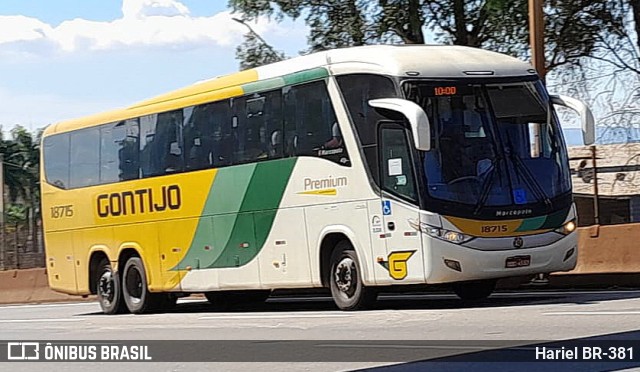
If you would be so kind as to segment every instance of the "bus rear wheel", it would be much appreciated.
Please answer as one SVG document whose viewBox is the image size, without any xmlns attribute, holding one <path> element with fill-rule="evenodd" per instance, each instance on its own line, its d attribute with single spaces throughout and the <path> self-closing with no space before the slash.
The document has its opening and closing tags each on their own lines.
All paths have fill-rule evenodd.
<svg viewBox="0 0 640 372">
<path fill-rule="evenodd" d="M 377 295 L 373 289 L 367 287 L 363 284 L 359 261 L 356 253 L 351 245 L 348 241 L 341 241 L 336 246 L 331 256 L 330 261 L 329 284 L 332 296 L 335 303 L 339 309 L 348 311 L 368 308 L 375 302 Z"/>
<path fill-rule="evenodd" d="M 96 285 L 96 293 L 103 313 L 110 315 L 114 314 L 123 313 L 125 310 L 125 306 L 122 294 L 122 288 L 120 282 L 119 275 L 113 271 L 112 267 L 107 259 L 103 259 L 98 266 Z"/>
<path fill-rule="evenodd" d="M 497 280 L 489 279 L 491 280 L 481 280 L 453 283 L 453 290 L 459 298 L 465 301 L 479 301 L 488 298 L 495 289 Z"/>
<path fill-rule="evenodd" d="M 157 310 L 162 306 L 164 300 L 168 298 L 166 293 L 152 293 L 148 290 L 148 286 L 144 266 L 140 257 L 131 257 L 126 263 L 122 275 L 122 292 L 126 306 L 131 313 L 136 314 L 140 314 Z"/>
</svg>

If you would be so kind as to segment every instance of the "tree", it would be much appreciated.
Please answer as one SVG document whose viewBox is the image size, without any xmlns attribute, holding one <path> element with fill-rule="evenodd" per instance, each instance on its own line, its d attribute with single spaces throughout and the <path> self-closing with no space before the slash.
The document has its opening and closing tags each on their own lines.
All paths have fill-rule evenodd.
<svg viewBox="0 0 640 372">
<path fill-rule="evenodd" d="M 523 58 L 529 56 L 527 0 L 379 0 L 377 4 L 370 1 L 352 0 L 274 0 L 270 1 L 230 0 L 229 4 L 234 11 L 242 13 L 250 19 L 260 16 L 275 16 L 277 20 L 303 17 L 310 30 L 308 42 L 311 51 L 346 46 L 352 46 L 383 42 L 423 44 L 426 40 L 425 28 L 432 31 L 436 41 L 447 44 L 481 47 L 511 54 Z M 619 35 L 619 31 L 624 29 L 624 14 L 622 2 L 603 0 L 546 0 L 546 26 L 547 62 L 549 70 L 567 64 L 577 64 L 582 57 L 591 56 L 599 47 L 599 35 Z"/>
<path fill-rule="evenodd" d="M 249 32 L 244 35 L 244 40 L 236 49 L 236 57 L 240 62 L 240 68 L 241 70 L 253 68 L 266 64 L 277 62 L 285 59 L 285 53 L 276 50 L 261 37 L 247 24 L 242 20 L 234 19 L 248 28 Z"/>
<path fill-rule="evenodd" d="M 34 140 L 31 134 L 24 127 L 17 126 L 11 130 L 12 140 L 2 140 L 0 143 L 0 150 L 4 154 L 5 172 L 5 183 L 8 189 L 9 200 L 14 203 L 19 199 L 29 202 L 33 200 L 39 200 L 38 196 L 39 146 Z"/>
<path fill-rule="evenodd" d="M 11 131 L 11 139 L 5 140 L 0 130 L 0 151 L 4 158 L 4 178 L 9 197 L 7 210 L 8 216 L 15 222 L 23 214 L 18 211 L 24 211 L 23 221 L 28 215 L 31 222 L 29 226 L 33 242 L 36 235 L 35 222 L 38 218 L 40 210 L 39 173 L 39 164 L 40 160 L 39 147 L 40 140 L 43 130 L 38 131 L 35 140 L 33 135 L 21 126 L 16 126 Z"/>
</svg>

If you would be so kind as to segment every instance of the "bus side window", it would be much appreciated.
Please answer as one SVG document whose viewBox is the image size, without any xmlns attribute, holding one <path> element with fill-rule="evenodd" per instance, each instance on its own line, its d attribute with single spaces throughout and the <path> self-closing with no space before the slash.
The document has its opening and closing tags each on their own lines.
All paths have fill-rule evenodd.
<svg viewBox="0 0 640 372">
<path fill-rule="evenodd" d="M 152 176 L 159 175 L 157 163 L 158 156 L 155 144 L 156 127 L 157 115 L 153 114 L 140 117 L 140 170 L 142 178 Z"/>
<path fill-rule="evenodd" d="M 282 157 L 282 123 L 281 90 L 267 92 L 244 97 L 233 100 L 234 110 L 234 132 L 237 138 L 236 163 L 243 163 L 278 158 Z"/>
<path fill-rule="evenodd" d="M 138 123 L 138 119 L 131 119 L 113 124 L 104 125 L 100 127 L 100 183 L 102 184 L 115 182 L 123 180 L 129 180 L 138 178 L 139 171 L 138 152 L 138 136 L 139 132 Z"/>
<path fill-rule="evenodd" d="M 384 190 L 414 202 L 417 202 L 417 193 L 413 172 L 412 162 L 409 150 L 411 148 L 407 140 L 406 129 L 398 125 L 391 125 L 383 124 L 380 130 L 381 173 L 382 186 Z"/>
<path fill-rule="evenodd" d="M 345 166 L 350 165 L 349 158 L 336 117 L 334 109 L 329 97 L 324 80 L 311 83 L 288 87 L 283 90 L 284 98 L 284 144 L 286 156 L 310 156 L 321 157 Z"/>
<path fill-rule="evenodd" d="M 212 130 L 211 119 L 212 118 L 211 111 L 212 108 L 210 104 L 205 104 L 201 105 L 184 108 L 184 121 L 182 130 L 183 134 L 185 159 L 185 170 L 195 170 L 204 169 L 210 167 L 212 163 L 210 154 L 212 146 L 212 138 L 211 134 Z"/>
<path fill-rule="evenodd" d="M 231 100 L 223 101 L 212 103 L 211 116 L 212 143 L 211 154 L 212 165 L 216 167 L 232 165 L 233 161 L 234 149 L 236 145 L 236 141 L 232 129 L 232 125 Z"/>
<path fill-rule="evenodd" d="M 140 141 L 140 155 L 142 176 L 146 177 L 178 172 L 183 171 L 183 152 L 180 127 L 183 121 L 182 109 L 178 110 L 145 116 L 140 119 L 141 134 Z"/>
<path fill-rule="evenodd" d="M 125 136 L 122 140 L 122 142 L 118 151 L 119 165 L 119 176 L 120 180 L 128 180 L 137 179 L 139 176 L 139 127 L 138 118 L 126 120 L 125 129 Z"/>
<path fill-rule="evenodd" d="M 369 100 L 380 98 L 390 98 L 397 97 L 397 93 L 393 81 L 389 78 L 384 76 L 371 74 L 351 74 L 349 75 L 343 75 L 336 78 L 350 115 L 351 120 L 354 125 L 371 175 L 375 183 L 379 185 L 378 152 L 378 146 L 376 132 L 376 122 L 387 119 L 368 104 Z"/>
<path fill-rule="evenodd" d="M 43 159 L 44 163 L 45 176 L 48 183 L 57 187 L 64 189 L 69 188 L 69 164 L 70 146 L 69 141 L 70 137 L 68 133 L 64 133 L 47 137 L 44 140 L 44 155 Z"/>
<path fill-rule="evenodd" d="M 95 185 L 99 184 L 99 175 L 100 167 L 99 160 L 100 136 L 98 127 L 74 131 L 70 136 L 70 180 L 69 184 L 70 188 L 74 188 Z"/>
</svg>

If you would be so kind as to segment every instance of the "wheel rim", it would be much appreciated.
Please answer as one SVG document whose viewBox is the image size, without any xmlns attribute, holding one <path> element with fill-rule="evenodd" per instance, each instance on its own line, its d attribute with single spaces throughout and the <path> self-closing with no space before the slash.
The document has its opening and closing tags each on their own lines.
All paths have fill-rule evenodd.
<svg viewBox="0 0 640 372">
<path fill-rule="evenodd" d="M 349 298 L 352 297 L 355 292 L 357 284 L 357 271 L 355 261 L 348 257 L 344 257 L 336 266 L 334 272 L 334 277 L 335 283 L 339 291 L 345 296 Z"/>
<path fill-rule="evenodd" d="M 102 274 L 99 280 L 98 287 L 98 294 L 102 303 L 105 307 L 109 307 L 113 303 L 115 295 L 115 285 L 112 273 L 110 270 L 105 270 Z"/>
<path fill-rule="evenodd" d="M 139 271 L 135 267 L 131 267 L 127 272 L 125 278 L 125 283 L 127 291 L 128 296 L 130 300 L 133 304 L 137 304 L 141 302 L 143 294 L 143 284 L 141 275 Z"/>
</svg>

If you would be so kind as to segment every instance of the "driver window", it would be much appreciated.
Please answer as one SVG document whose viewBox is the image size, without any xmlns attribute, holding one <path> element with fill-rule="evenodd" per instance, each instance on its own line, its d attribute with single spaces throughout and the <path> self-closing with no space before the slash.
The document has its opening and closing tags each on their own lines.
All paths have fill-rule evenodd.
<svg viewBox="0 0 640 372">
<path fill-rule="evenodd" d="M 417 192 L 412 168 L 412 162 L 409 150 L 410 149 L 406 134 L 406 130 L 398 125 L 391 126 L 383 126 L 380 131 L 380 148 L 381 154 L 380 161 L 381 177 L 383 189 L 397 195 L 415 202 L 417 199 Z"/>
</svg>

